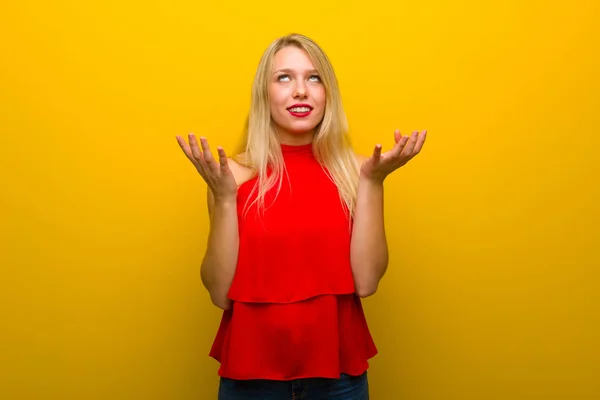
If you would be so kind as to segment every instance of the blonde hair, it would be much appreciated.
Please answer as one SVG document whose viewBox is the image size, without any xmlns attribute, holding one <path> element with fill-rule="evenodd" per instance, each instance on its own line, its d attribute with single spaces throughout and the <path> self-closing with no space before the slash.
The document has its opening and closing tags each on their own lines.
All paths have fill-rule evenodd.
<svg viewBox="0 0 600 400">
<path fill-rule="evenodd" d="M 250 111 L 245 129 L 245 140 L 236 159 L 245 165 L 254 169 L 258 177 L 252 193 L 258 192 L 256 198 L 250 205 L 257 203 L 260 209 L 264 209 L 265 205 L 264 199 L 267 192 L 277 184 L 280 189 L 285 168 L 281 147 L 270 112 L 269 83 L 275 54 L 284 47 L 294 46 L 305 51 L 313 63 L 320 76 L 326 92 L 326 104 L 322 121 L 316 127 L 312 147 L 316 159 L 322 166 L 330 178 L 336 185 L 342 202 L 350 219 L 354 214 L 359 174 L 357 162 L 349 139 L 347 119 L 343 107 L 337 79 L 330 61 L 319 45 L 306 36 L 294 33 L 279 38 L 271 43 L 262 55 L 252 86 Z M 271 168 L 272 174 L 267 174 L 269 165 Z"/>
</svg>

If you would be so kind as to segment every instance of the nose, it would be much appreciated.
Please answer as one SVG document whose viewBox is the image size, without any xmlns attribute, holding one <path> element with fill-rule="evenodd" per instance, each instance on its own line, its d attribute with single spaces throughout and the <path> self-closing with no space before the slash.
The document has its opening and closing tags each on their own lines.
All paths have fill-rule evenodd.
<svg viewBox="0 0 600 400">
<path fill-rule="evenodd" d="M 293 95 L 294 98 L 305 98 L 307 97 L 307 93 L 306 88 L 303 84 L 299 83 L 301 84 L 297 84 L 294 92 Z"/>
</svg>

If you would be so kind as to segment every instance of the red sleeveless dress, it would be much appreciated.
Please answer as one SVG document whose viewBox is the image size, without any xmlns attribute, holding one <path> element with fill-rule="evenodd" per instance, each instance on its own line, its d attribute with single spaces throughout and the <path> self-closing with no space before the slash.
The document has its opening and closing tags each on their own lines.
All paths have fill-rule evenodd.
<svg viewBox="0 0 600 400">
<path fill-rule="evenodd" d="M 237 267 L 228 296 L 232 301 L 232 307 L 224 312 L 209 355 L 220 362 L 219 376 L 235 379 L 262 379 L 285 380 L 316 377 L 339 378 L 341 373 L 360 376 L 368 367 L 368 359 L 378 353 L 367 325 L 360 299 L 355 293 L 350 261 L 351 222 L 345 213 L 336 186 L 313 156 L 311 144 L 299 146 L 281 145 L 287 172 L 284 176 L 280 191 L 274 203 L 277 185 L 265 197 L 266 208 L 261 214 L 254 205 L 243 213 L 257 177 L 243 184 L 238 188 L 239 252 Z"/>
</svg>

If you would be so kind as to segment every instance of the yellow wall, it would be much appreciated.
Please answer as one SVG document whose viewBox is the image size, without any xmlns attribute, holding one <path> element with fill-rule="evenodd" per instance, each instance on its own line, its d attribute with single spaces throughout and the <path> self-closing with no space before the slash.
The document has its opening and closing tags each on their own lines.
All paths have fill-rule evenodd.
<svg viewBox="0 0 600 400">
<path fill-rule="evenodd" d="M 204 184 L 178 148 L 174 136 L 194 131 L 231 150 L 243 126 L 254 69 L 265 46 L 277 36 L 296 30 L 313 37 L 327 50 L 338 73 L 357 150 L 367 154 L 378 141 L 390 148 L 394 130 L 429 129 L 425 152 L 386 182 L 386 218 L 392 262 L 378 294 L 364 303 L 380 354 L 372 362 L 370 376 L 373 399 L 434 400 L 600 399 L 600 267 L 598 130 L 600 118 L 599 8 L 594 0 L 562 2 L 496 2 L 486 6 L 480 1 L 394 2 L 323 1 L 308 3 L 264 1 L 230 3 L 182 1 L 12 2 L 0 11 L 0 131 L 1 164 L 0 399 L 215 399 L 218 365 L 207 356 L 220 317 L 201 285 L 198 272 L 207 237 Z"/>
</svg>

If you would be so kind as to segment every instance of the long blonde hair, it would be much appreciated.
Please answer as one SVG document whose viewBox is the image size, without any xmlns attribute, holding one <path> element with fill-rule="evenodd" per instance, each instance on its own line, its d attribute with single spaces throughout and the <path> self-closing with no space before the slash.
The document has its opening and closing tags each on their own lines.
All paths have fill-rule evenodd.
<svg viewBox="0 0 600 400">
<path fill-rule="evenodd" d="M 270 103 L 268 87 L 275 54 L 285 46 L 294 46 L 306 51 L 320 76 L 326 92 L 326 104 L 322 121 L 316 127 L 312 146 L 315 157 L 336 185 L 342 202 L 350 219 L 354 214 L 359 173 L 357 162 L 349 139 L 347 119 L 343 107 L 337 79 L 330 61 L 318 44 L 304 35 L 294 33 L 282 37 L 272 42 L 262 55 L 252 86 L 250 110 L 245 129 L 244 141 L 240 153 L 236 159 L 245 165 L 254 169 L 258 177 L 253 192 L 258 194 L 250 206 L 256 202 L 261 210 L 265 208 L 264 198 L 267 191 L 277 184 L 280 189 L 285 168 L 280 144 L 270 112 Z M 272 173 L 268 174 L 269 165 Z"/>
</svg>

